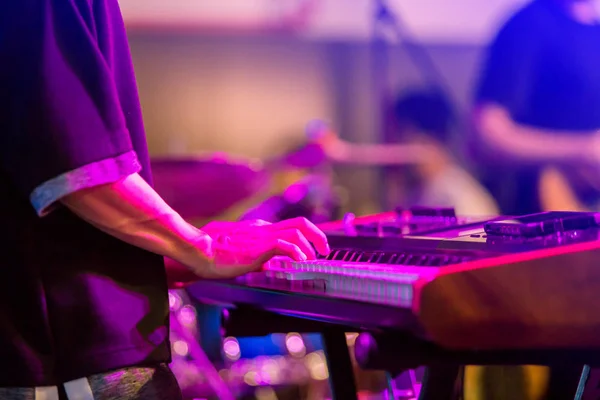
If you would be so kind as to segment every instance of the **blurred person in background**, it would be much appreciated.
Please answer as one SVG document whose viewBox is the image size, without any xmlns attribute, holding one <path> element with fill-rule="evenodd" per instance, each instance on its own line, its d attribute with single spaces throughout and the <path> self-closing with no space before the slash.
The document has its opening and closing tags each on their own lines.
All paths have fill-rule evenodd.
<svg viewBox="0 0 600 400">
<path fill-rule="evenodd" d="M 540 174 L 539 185 L 539 196 L 541 208 L 545 211 L 554 210 L 583 211 L 600 211 L 600 167 L 585 166 L 575 167 L 548 166 L 543 169 Z"/>
<path fill-rule="evenodd" d="M 489 48 L 475 94 L 474 122 L 476 137 L 476 156 L 486 184 L 496 198 L 504 214 L 527 214 L 551 209 L 576 210 L 594 208 L 599 201 L 600 165 L 600 53 L 597 48 L 600 41 L 600 23 L 592 0 L 533 0 L 512 15 L 499 31 Z"/>
<path fill-rule="evenodd" d="M 415 178 L 414 198 L 409 204 L 434 207 L 454 207 L 458 215 L 473 216 L 493 216 L 498 214 L 498 208 L 493 198 L 486 190 L 460 163 L 452 150 L 452 137 L 456 123 L 456 115 L 450 102 L 440 89 L 432 88 L 430 89 L 409 91 L 398 97 L 394 105 L 394 114 L 400 136 L 409 142 L 426 146 L 428 153 L 427 157 L 410 167 Z"/>
<path fill-rule="evenodd" d="M 274 255 L 282 254 L 297 260 L 316 258 L 315 250 L 325 254 L 329 251 L 324 234 L 304 218 L 272 224 L 258 221 L 211 223 L 198 230 L 184 220 L 154 191 L 138 93 L 125 30 L 117 0 L 75 1 L 7 0 L 0 7 L 0 57 L 5 61 L 0 66 L 0 216 L 6 233 L 0 246 L 4 264 L 0 271 L 0 399 L 84 399 L 175 400 L 181 398 L 180 389 L 167 365 L 170 361 L 168 283 L 234 277 L 259 268 Z M 205 187 L 205 195 L 210 197 L 212 188 Z"/>
<path fill-rule="evenodd" d="M 460 164 L 450 147 L 456 118 L 452 105 L 442 91 L 437 88 L 421 88 L 407 91 L 399 95 L 393 105 L 393 111 L 399 144 L 353 144 L 336 137 L 332 139 L 324 139 L 324 146 L 330 159 L 336 162 L 385 166 L 404 166 L 403 173 L 409 177 L 407 206 L 453 207 L 458 215 L 471 216 L 492 216 L 498 214 L 498 208 L 494 200 L 482 185 L 464 168 Z"/>
<path fill-rule="evenodd" d="M 476 90 L 473 116 L 475 139 L 474 154 L 486 185 L 499 203 L 502 213 L 512 215 L 533 213 L 548 210 L 588 210 L 597 207 L 600 202 L 600 84 L 600 24 L 592 0 L 533 0 L 522 7 L 505 22 L 489 47 Z M 543 398 L 550 370 L 542 367 L 480 367 L 471 369 L 471 382 L 477 383 L 474 398 Z M 524 382 L 527 390 L 522 393 L 507 391 L 516 382 Z"/>
<path fill-rule="evenodd" d="M 398 95 L 393 105 L 393 110 L 398 142 L 393 144 L 356 144 L 345 141 L 323 127 L 321 141 L 323 147 L 330 160 L 341 163 L 386 166 L 403 166 L 401 173 L 409 176 L 409 198 L 407 206 L 454 207 L 458 216 L 498 216 L 499 210 L 494 199 L 480 183 L 460 163 L 451 148 L 452 137 L 456 123 L 456 114 L 450 101 L 438 87 L 428 87 L 408 90 Z M 479 367 L 466 367 L 465 398 L 470 400 L 487 398 L 478 396 L 482 389 L 482 381 Z M 513 380 L 511 390 L 524 392 L 521 382 Z M 510 399 L 517 400 L 519 396 Z"/>
</svg>

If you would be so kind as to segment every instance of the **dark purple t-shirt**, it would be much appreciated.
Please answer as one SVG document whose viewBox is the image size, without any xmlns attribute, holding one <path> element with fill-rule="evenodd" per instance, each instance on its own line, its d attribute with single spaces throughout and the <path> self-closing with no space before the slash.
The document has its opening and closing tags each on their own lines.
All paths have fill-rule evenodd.
<svg viewBox="0 0 600 400">
<path fill-rule="evenodd" d="M 475 100 L 479 103 L 490 102 L 503 106 L 518 123 L 552 131 L 566 131 L 581 135 L 600 129 L 600 22 L 588 25 L 577 22 L 566 14 L 554 0 L 533 0 L 510 17 L 500 30 L 489 48 L 476 89 Z M 486 182 L 505 214 L 526 214 L 540 211 L 538 192 L 539 169 L 544 165 L 526 166 L 515 166 L 497 159 L 490 159 L 487 153 L 482 166 L 486 171 Z"/>
<path fill-rule="evenodd" d="M 120 367 L 168 362 L 170 358 L 168 331 L 168 299 L 163 258 L 124 243 L 96 229 L 55 203 L 60 197 L 83 188 L 115 181 L 137 171 L 151 184 L 149 160 L 135 78 L 123 23 L 117 0 L 4 0 L 0 6 L 0 218 L 2 228 L 0 285 L 0 387 L 51 385 Z"/>
</svg>

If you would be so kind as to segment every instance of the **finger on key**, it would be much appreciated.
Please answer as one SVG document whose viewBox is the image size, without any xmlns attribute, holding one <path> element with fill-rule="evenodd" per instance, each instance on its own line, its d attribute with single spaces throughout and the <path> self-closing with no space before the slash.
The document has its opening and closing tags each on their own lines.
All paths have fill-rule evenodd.
<svg viewBox="0 0 600 400">
<path fill-rule="evenodd" d="M 286 256 L 296 261 L 305 261 L 307 257 L 298 246 L 285 240 L 277 239 L 262 249 L 258 250 L 258 255 L 257 259 L 260 264 L 265 264 L 271 259 L 276 256 Z"/>
<path fill-rule="evenodd" d="M 298 229 L 305 237 L 310 242 L 312 242 L 317 251 L 322 255 L 327 255 L 330 251 L 326 235 L 315 225 L 307 219 L 302 217 L 298 217 L 273 224 L 264 228 L 272 230 L 276 229 L 279 230 Z"/>
<path fill-rule="evenodd" d="M 242 221 L 238 223 L 244 225 L 242 226 L 255 227 L 260 227 L 264 226 L 273 225 L 269 222 L 264 220 L 258 219 L 254 219 L 256 220 L 252 220 Z"/>
<path fill-rule="evenodd" d="M 285 240 L 298 246 L 302 252 L 306 255 L 308 259 L 312 260 L 316 259 L 316 255 L 315 251 L 313 247 L 301 231 L 297 229 L 287 229 L 272 234 L 276 234 L 278 238 Z"/>
</svg>

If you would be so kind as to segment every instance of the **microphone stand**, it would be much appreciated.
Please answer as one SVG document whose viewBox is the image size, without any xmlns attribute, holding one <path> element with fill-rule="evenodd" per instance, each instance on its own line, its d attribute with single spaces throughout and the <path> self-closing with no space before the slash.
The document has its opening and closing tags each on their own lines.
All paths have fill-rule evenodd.
<svg viewBox="0 0 600 400">
<path fill-rule="evenodd" d="M 387 44 L 385 37 L 382 34 L 386 28 L 400 41 L 402 46 L 429 84 L 434 84 L 441 87 L 447 96 L 451 94 L 450 86 L 428 52 L 413 39 L 409 33 L 403 20 L 397 12 L 392 11 L 388 5 L 386 0 L 375 0 L 374 21 L 374 35 L 375 41 L 380 40 Z"/>
<path fill-rule="evenodd" d="M 390 51 L 391 47 L 386 33 L 390 33 L 398 40 L 410 59 L 424 76 L 425 80 L 428 84 L 438 86 L 454 104 L 457 104 L 446 80 L 439 70 L 426 50 L 410 37 L 403 21 L 398 14 L 391 10 L 386 0 L 374 0 L 373 4 L 371 72 L 374 102 L 379 105 L 379 109 L 376 113 L 375 128 L 379 140 L 385 143 L 391 142 L 393 131 L 393 115 L 389 115 L 392 98 L 390 91 Z M 385 174 L 390 171 L 392 167 L 383 167 L 380 174 L 379 184 L 380 202 L 383 209 L 391 209 L 398 204 L 388 204 L 387 194 L 385 190 Z"/>
<path fill-rule="evenodd" d="M 391 80 L 390 69 L 390 46 L 386 34 L 390 32 L 406 51 L 409 58 L 423 75 L 427 84 L 439 86 L 449 99 L 456 104 L 449 86 L 430 56 L 427 52 L 413 40 L 409 36 L 401 18 L 390 9 L 386 0 L 374 0 L 372 31 L 371 75 L 374 101 L 380 106 L 375 115 L 375 126 L 378 138 L 384 143 L 390 143 L 393 133 L 393 116 L 390 112 L 393 93 L 390 93 Z M 389 204 L 386 188 L 386 177 L 393 167 L 382 167 L 379 173 L 379 186 L 380 204 L 384 210 L 395 208 L 398 204 Z M 387 398 L 394 399 L 396 390 L 394 381 L 388 374 L 388 381 Z M 421 389 L 413 385 L 414 395 L 418 397 Z M 452 380 L 455 376 L 447 373 L 444 378 Z M 423 389 L 431 389 L 431 383 Z M 430 397 L 426 393 L 424 397 Z"/>
<path fill-rule="evenodd" d="M 383 0 L 375 0 L 373 4 L 372 36 L 371 61 L 371 84 L 373 92 L 372 97 L 374 103 L 378 105 L 375 111 L 374 126 L 376 134 L 377 140 L 383 143 L 390 143 L 392 127 L 389 112 L 391 97 L 389 90 L 390 86 L 390 76 L 389 67 L 390 63 L 389 50 L 387 39 L 385 35 L 385 27 L 389 24 L 387 16 L 389 14 L 387 6 Z M 382 209 L 391 209 L 394 205 L 389 204 L 388 194 L 386 188 L 386 178 L 392 168 L 385 166 L 379 169 L 379 201 Z"/>
</svg>

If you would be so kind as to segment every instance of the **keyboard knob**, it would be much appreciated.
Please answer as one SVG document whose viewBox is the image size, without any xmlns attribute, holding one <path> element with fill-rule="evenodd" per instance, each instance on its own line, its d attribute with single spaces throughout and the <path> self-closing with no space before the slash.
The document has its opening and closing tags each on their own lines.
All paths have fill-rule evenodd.
<svg viewBox="0 0 600 400">
<path fill-rule="evenodd" d="M 353 224 L 356 217 L 355 214 L 351 213 L 346 213 L 343 218 L 343 222 L 344 226 L 354 225 Z"/>
<path fill-rule="evenodd" d="M 356 234 L 356 226 L 355 228 L 354 223 L 356 216 L 352 213 L 346 213 L 343 218 L 343 229 L 346 235 L 355 236 Z"/>
</svg>

